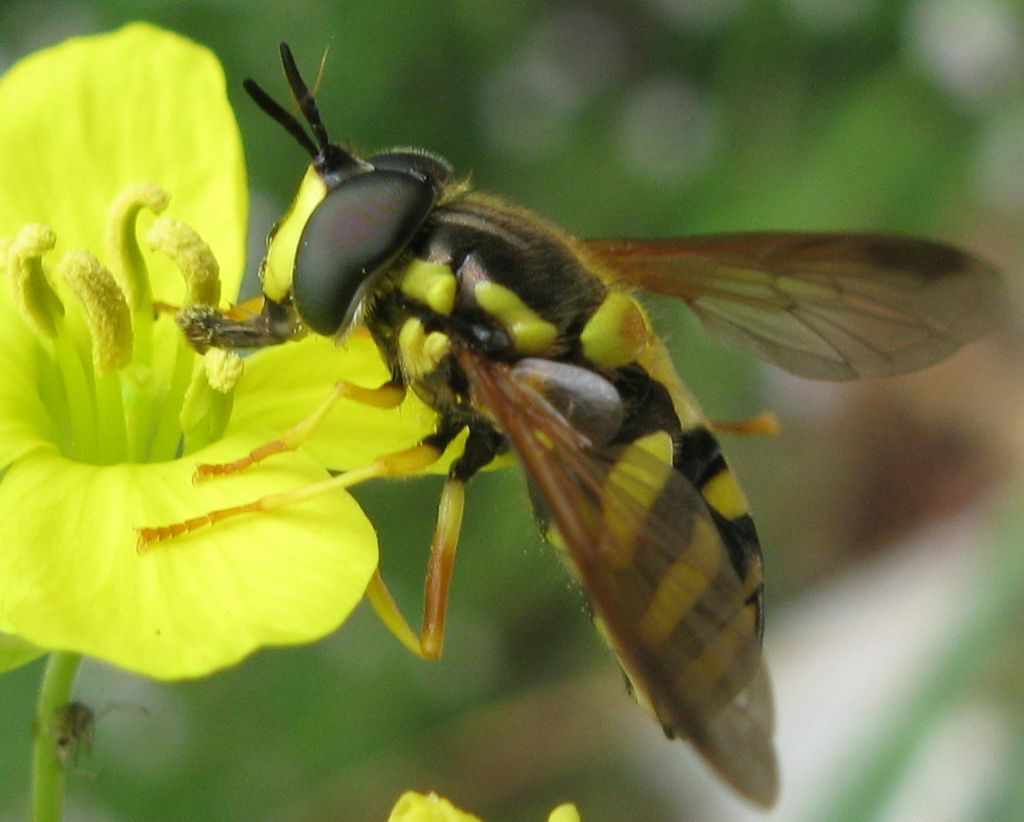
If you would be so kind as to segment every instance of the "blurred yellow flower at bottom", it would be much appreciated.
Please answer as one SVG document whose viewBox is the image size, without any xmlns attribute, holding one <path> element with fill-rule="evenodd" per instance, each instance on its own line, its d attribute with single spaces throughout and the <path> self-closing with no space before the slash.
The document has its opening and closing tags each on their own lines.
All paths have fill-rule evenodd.
<svg viewBox="0 0 1024 822">
<path fill-rule="evenodd" d="M 483 822 L 480 818 L 457 808 L 448 800 L 433 793 L 425 794 L 409 791 L 402 795 L 391 812 L 388 822 Z M 548 822 L 580 822 L 580 817 L 575 805 L 566 802 L 554 809 L 548 818 Z"/>
<path fill-rule="evenodd" d="M 412 791 L 408 791 L 399 798 L 389 817 L 388 822 L 483 822 L 478 817 L 460 810 L 453 805 L 446 799 L 434 793 L 422 794 Z"/>
<path fill-rule="evenodd" d="M 549 816 L 548 822 L 582 822 L 579 813 L 575 805 L 571 803 L 565 803 L 555 808 Z"/>
</svg>

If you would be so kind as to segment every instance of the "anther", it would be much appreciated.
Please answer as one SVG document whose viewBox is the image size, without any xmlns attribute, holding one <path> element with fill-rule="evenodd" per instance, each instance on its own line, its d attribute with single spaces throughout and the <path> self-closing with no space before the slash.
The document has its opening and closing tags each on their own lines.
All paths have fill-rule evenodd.
<svg viewBox="0 0 1024 822">
<path fill-rule="evenodd" d="M 93 365 L 98 375 L 104 376 L 128 364 L 132 357 L 133 337 L 131 318 L 125 295 L 109 270 L 102 265 L 91 253 L 83 250 L 75 250 L 67 253 L 58 266 L 59 272 L 71 292 L 79 301 L 90 333 Z"/>
<path fill-rule="evenodd" d="M 183 302 L 185 306 L 196 304 L 216 306 L 220 298 L 219 265 L 211 250 L 194 229 L 179 221 L 169 218 L 158 218 L 144 237 L 150 247 L 163 253 L 171 258 L 185 279 L 186 294 Z"/>
<path fill-rule="evenodd" d="M 238 354 L 220 349 L 211 349 L 205 353 L 203 363 L 209 385 L 216 391 L 225 394 L 230 393 L 234 388 L 241 377 L 244 369 L 244 361 Z"/>
<path fill-rule="evenodd" d="M 160 213 L 165 209 L 170 199 L 169 194 L 153 183 L 140 183 L 128 187 L 118 194 L 108 209 L 106 233 L 106 248 L 113 272 L 126 296 L 131 310 L 139 309 L 150 300 L 150 286 L 147 268 L 136 237 L 136 221 L 143 207 L 154 213 Z"/>
<path fill-rule="evenodd" d="M 6 268 L 10 278 L 14 302 L 28 325 L 41 336 L 52 340 L 56 335 L 56 319 L 63 315 L 63 306 L 49 282 L 42 265 L 42 256 L 54 247 L 56 240 L 55 232 L 48 226 L 32 224 L 23 227 L 17 236 L 6 248 Z"/>
</svg>

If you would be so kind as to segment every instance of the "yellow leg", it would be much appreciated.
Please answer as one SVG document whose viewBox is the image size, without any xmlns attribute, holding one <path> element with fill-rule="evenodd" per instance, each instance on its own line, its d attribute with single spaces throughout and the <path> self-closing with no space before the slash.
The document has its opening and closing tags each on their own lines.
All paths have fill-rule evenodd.
<svg viewBox="0 0 1024 822">
<path fill-rule="evenodd" d="M 371 580 L 367 590 L 367 596 L 381 620 L 408 650 L 424 659 L 435 660 L 442 654 L 449 591 L 464 510 L 464 481 L 450 477 L 445 484 L 439 506 L 438 518 L 432 542 L 425 589 L 423 626 L 418 637 L 402 614 L 378 571 Z"/>
<path fill-rule="evenodd" d="M 780 432 L 781 428 L 777 418 L 773 413 L 765 411 L 754 417 L 743 420 L 709 420 L 708 425 L 714 433 L 761 436 L 777 436 Z"/>
<path fill-rule="evenodd" d="M 152 547 L 154 543 L 165 541 L 243 514 L 265 512 L 296 504 L 328 492 L 353 486 L 369 479 L 409 475 L 429 466 L 440 458 L 442 450 L 430 443 L 423 443 L 408 449 L 379 458 L 369 465 L 331 478 L 275 494 L 269 495 L 244 504 L 208 512 L 198 517 L 164 526 L 137 528 L 137 548 L 140 553 Z"/>
<path fill-rule="evenodd" d="M 233 462 L 218 464 L 198 464 L 192 481 L 198 483 L 207 479 L 239 472 L 275 454 L 294 450 L 308 439 L 328 414 L 336 402 L 342 399 L 349 399 L 362 404 L 384 409 L 394 408 L 401 404 L 405 396 L 405 387 L 395 383 L 387 383 L 375 389 L 368 389 L 340 380 L 328 397 L 307 417 L 276 440 L 257 447 L 247 455 Z"/>
</svg>

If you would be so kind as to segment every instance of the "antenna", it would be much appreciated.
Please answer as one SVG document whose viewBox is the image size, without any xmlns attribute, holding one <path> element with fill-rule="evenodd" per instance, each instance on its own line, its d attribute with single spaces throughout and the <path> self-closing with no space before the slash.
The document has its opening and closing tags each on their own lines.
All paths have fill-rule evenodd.
<svg viewBox="0 0 1024 822">
<path fill-rule="evenodd" d="M 373 168 L 330 141 L 320 115 L 313 95 L 301 77 L 288 44 L 281 43 L 280 52 L 284 71 L 294 99 L 312 132 L 313 139 L 295 115 L 288 111 L 253 80 L 247 78 L 243 84 L 246 91 L 259 107 L 286 130 L 312 158 L 312 164 L 328 187 L 332 189 L 355 170 L 368 170 Z"/>
<path fill-rule="evenodd" d="M 320 151 L 296 117 L 286 110 L 252 79 L 246 79 L 243 83 L 244 88 L 260 109 L 267 114 L 287 131 L 315 161 Z"/>
<path fill-rule="evenodd" d="M 311 129 L 321 151 L 325 151 L 331 144 L 324 126 L 314 98 L 300 74 L 290 49 L 286 43 L 280 43 L 280 54 L 285 74 L 294 98 Z"/>
</svg>

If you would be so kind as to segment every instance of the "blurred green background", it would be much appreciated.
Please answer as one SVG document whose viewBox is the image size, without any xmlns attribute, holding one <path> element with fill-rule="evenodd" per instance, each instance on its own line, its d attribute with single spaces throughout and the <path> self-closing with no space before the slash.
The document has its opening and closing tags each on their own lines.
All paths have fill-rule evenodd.
<svg viewBox="0 0 1024 822">
<path fill-rule="evenodd" d="M 649 236 L 769 228 L 879 230 L 927 235 L 973 247 L 1018 276 L 1024 254 L 1024 10 L 1014 0 L 638 0 L 631 2 L 386 2 L 106 2 L 7 2 L 0 6 L 0 64 L 71 36 L 145 18 L 208 44 L 223 60 L 245 139 L 252 195 L 251 266 L 256 263 L 268 227 L 286 205 L 305 166 L 303 153 L 245 98 L 240 81 L 249 75 L 280 96 L 278 41 L 288 40 L 308 76 L 328 51 L 318 99 L 332 137 L 367 149 L 415 144 L 445 155 L 479 187 L 531 206 L 583 236 Z M 779 692 L 783 796 L 777 819 L 1024 819 L 1024 663 L 1021 652 L 1024 526 L 1012 517 L 1024 451 L 1018 323 L 928 374 L 856 387 L 819 386 L 790 379 L 713 344 L 676 306 L 655 305 L 684 377 L 712 417 L 743 417 L 773 406 L 787 429 L 781 438 L 725 443 L 759 519 L 769 578 L 768 660 Z M 410 657 L 364 607 L 338 634 L 314 646 L 263 652 L 232 670 L 199 682 L 159 685 L 86 662 L 77 692 L 100 712 L 94 752 L 80 757 L 67 780 L 69 820 L 381 820 L 404 789 L 436 790 L 488 820 L 539 820 L 560 801 L 577 801 L 585 821 L 756 818 L 706 775 L 683 744 L 669 743 L 626 695 L 617 667 L 592 631 L 581 598 L 535 532 L 521 479 L 513 470 L 474 480 L 453 591 L 445 658 L 431 665 Z M 379 525 L 384 573 L 408 614 L 417 614 L 439 483 L 425 479 L 360 488 L 357 496 Z M 32 714 L 40 663 L 0 678 L 0 820 L 25 818 Z M 866 704 L 862 698 L 880 680 L 892 685 Z"/>
</svg>

